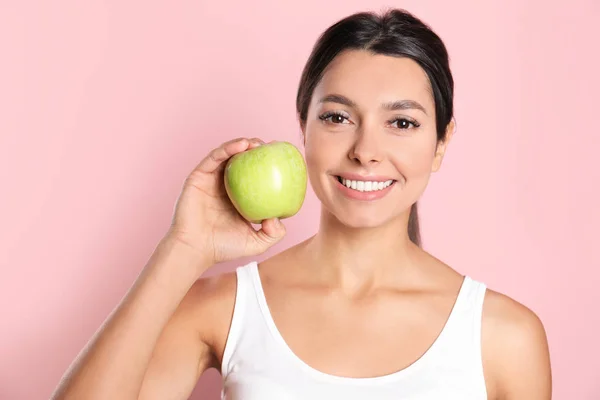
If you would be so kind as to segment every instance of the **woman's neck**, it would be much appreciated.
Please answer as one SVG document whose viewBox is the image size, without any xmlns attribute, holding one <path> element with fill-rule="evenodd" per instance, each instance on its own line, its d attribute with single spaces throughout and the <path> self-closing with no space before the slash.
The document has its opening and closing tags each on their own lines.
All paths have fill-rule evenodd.
<svg viewBox="0 0 600 400">
<path fill-rule="evenodd" d="M 332 215 L 323 210 L 319 232 L 307 242 L 304 250 L 308 260 L 309 268 L 314 269 L 315 278 L 326 284 L 341 288 L 346 291 L 356 293 L 368 291 L 391 283 L 397 280 L 414 265 L 412 261 L 418 249 L 410 240 L 407 232 L 408 214 L 386 224 L 373 228 L 350 228 L 344 225 Z"/>
</svg>

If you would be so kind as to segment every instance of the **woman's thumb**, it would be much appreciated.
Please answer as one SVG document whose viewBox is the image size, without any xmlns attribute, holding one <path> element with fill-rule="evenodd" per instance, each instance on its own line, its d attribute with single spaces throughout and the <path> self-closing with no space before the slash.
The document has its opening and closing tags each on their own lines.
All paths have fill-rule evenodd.
<svg viewBox="0 0 600 400">
<path fill-rule="evenodd" d="M 262 253 L 272 246 L 278 242 L 285 236 L 286 232 L 285 226 L 283 224 L 278 218 L 274 218 L 272 219 L 268 219 L 261 222 L 261 229 L 255 233 L 255 237 L 256 247 L 258 247 L 254 250 L 258 253 Z"/>
</svg>

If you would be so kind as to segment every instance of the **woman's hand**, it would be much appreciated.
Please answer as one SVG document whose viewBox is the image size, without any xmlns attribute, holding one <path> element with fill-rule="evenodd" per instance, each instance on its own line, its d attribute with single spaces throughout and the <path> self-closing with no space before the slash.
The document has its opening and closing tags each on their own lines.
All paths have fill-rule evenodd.
<svg viewBox="0 0 600 400">
<path fill-rule="evenodd" d="M 238 258 L 260 254 L 282 239 L 285 234 L 285 228 L 278 219 L 270 219 L 261 222 L 261 230 L 257 230 L 237 212 L 227 195 L 224 184 L 224 169 L 229 157 L 265 143 L 259 139 L 250 139 L 240 138 L 225 143 L 210 152 L 191 173 L 187 178 L 176 205 L 171 227 L 168 233 L 169 237 L 184 243 L 209 258 L 209 265 Z"/>
</svg>

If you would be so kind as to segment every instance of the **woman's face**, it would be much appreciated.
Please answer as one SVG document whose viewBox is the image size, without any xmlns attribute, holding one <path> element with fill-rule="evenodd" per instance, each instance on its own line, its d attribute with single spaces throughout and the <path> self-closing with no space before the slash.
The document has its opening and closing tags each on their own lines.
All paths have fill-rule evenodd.
<svg viewBox="0 0 600 400">
<path fill-rule="evenodd" d="M 414 60 L 373 54 L 366 51 L 349 51 L 341 54 L 331 63 L 314 91 L 303 131 L 305 140 L 305 152 L 310 182 L 324 209 L 349 227 L 374 227 L 407 215 L 412 204 L 416 202 L 425 189 L 431 173 L 439 168 L 448 139 L 443 143 L 437 143 L 435 107 L 428 76 Z"/>
</svg>

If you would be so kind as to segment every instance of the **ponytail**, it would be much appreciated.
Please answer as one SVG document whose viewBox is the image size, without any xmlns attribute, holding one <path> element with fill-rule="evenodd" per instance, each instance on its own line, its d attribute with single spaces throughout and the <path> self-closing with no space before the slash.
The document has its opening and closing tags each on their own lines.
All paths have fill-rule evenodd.
<svg viewBox="0 0 600 400">
<path fill-rule="evenodd" d="M 421 239 L 419 223 L 418 212 L 418 207 L 416 201 L 411 207 L 408 224 L 408 231 L 409 239 L 418 246 L 421 247 Z"/>
</svg>

